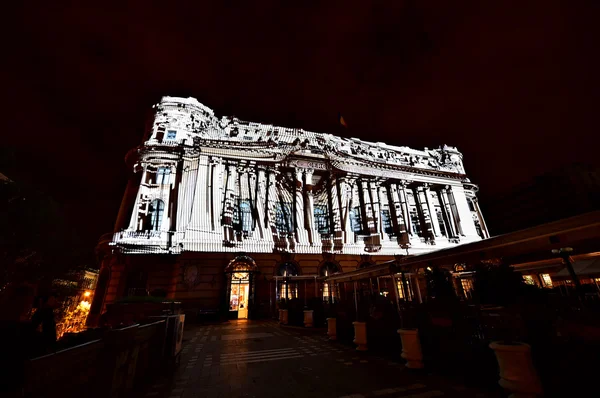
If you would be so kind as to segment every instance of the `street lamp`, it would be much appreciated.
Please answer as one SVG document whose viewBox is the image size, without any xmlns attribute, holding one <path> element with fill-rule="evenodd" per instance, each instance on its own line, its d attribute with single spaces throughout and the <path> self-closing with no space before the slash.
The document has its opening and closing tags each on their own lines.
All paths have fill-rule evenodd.
<svg viewBox="0 0 600 398">
<path fill-rule="evenodd" d="M 574 282 L 579 299 L 582 306 L 583 306 L 584 294 L 578 277 L 575 272 L 571 261 L 570 254 L 574 249 L 570 247 L 565 247 L 558 249 L 553 249 L 552 253 L 562 258 L 565 265 L 571 277 Z"/>
</svg>

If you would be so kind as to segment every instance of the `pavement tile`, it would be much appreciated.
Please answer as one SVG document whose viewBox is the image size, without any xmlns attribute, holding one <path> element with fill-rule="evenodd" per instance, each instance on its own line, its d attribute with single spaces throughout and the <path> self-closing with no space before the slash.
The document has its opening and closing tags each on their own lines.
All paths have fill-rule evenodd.
<svg viewBox="0 0 600 398">
<path fill-rule="evenodd" d="M 467 388 L 457 389 L 456 383 L 448 383 L 435 376 L 406 372 L 401 360 L 390 361 L 368 353 L 357 353 L 354 348 L 327 340 L 326 332 L 304 330 L 300 328 L 282 328 L 274 321 L 233 321 L 223 325 L 207 326 L 186 325 L 181 365 L 170 378 L 179 382 L 166 382 L 172 387 L 152 390 L 155 398 L 235 397 L 286 398 L 300 397 L 323 398 L 427 398 L 440 396 L 468 398 L 497 396 Z"/>
</svg>

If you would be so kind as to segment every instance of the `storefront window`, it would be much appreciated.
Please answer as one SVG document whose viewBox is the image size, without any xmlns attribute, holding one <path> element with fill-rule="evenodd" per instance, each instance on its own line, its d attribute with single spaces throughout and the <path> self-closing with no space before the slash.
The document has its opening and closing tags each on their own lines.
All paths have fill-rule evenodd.
<svg viewBox="0 0 600 398">
<path fill-rule="evenodd" d="M 548 288 L 552 288 L 553 287 L 553 283 L 551 278 L 549 274 L 543 274 L 539 275 L 541 276 L 543 283 L 544 287 Z"/>
<path fill-rule="evenodd" d="M 473 283 L 471 279 L 467 278 L 464 278 L 460 279 L 463 290 L 466 297 L 467 298 L 471 298 L 473 287 Z"/>
</svg>

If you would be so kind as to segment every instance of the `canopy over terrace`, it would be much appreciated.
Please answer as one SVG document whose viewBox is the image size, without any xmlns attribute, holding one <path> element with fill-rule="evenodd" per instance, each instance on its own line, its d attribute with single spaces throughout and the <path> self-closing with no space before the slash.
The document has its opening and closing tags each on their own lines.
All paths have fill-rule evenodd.
<svg viewBox="0 0 600 398">
<path fill-rule="evenodd" d="M 422 268 L 439 266 L 446 267 L 452 267 L 456 264 L 474 264 L 481 261 L 492 260 L 501 260 L 509 264 L 515 265 L 527 262 L 547 260 L 556 257 L 552 250 L 571 246 L 573 253 L 588 253 L 600 251 L 600 211 L 593 212 L 526 229 L 447 249 L 401 259 L 399 265 L 404 270 L 416 270 Z"/>
</svg>

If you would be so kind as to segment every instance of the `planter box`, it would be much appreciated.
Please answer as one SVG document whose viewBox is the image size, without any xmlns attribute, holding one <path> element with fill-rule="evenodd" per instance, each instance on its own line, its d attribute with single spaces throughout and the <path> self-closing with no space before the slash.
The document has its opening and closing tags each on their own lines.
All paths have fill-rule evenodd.
<svg viewBox="0 0 600 398">
<path fill-rule="evenodd" d="M 402 344 L 402 352 L 401 357 L 407 361 L 406 366 L 407 368 L 416 369 L 420 369 L 424 368 L 422 351 L 419 336 L 418 329 L 398 329 L 397 332 L 400 335 Z"/>
<path fill-rule="evenodd" d="M 534 367 L 531 356 L 531 347 L 527 344 L 523 343 L 507 344 L 500 342 L 493 342 L 488 346 L 495 352 L 499 367 L 500 373 L 499 385 L 514 397 L 534 397 L 542 394 L 542 390 L 540 380 Z"/>
<path fill-rule="evenodd" d="M 355 334 L 355 337 L 353 341 L 357 346 L 356 351 L 365 351 L 368 349 L 367 344 L 367 324 L 364 322 L 353 322 Z"/>
<path fill-rule="evenodd" d="M 329 336 L 329 340 L 333 341 L 337 339 L 337 319 L 335 318 L 327 318 L 328 329 L 327 334 Z"/>
</svg>

